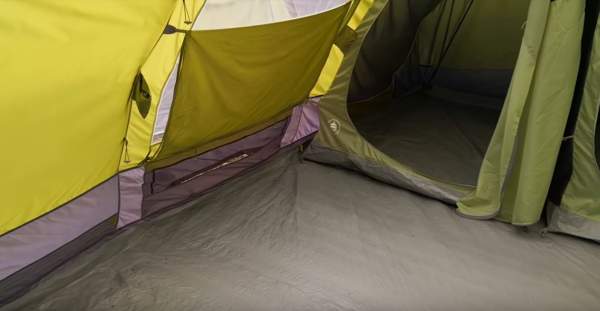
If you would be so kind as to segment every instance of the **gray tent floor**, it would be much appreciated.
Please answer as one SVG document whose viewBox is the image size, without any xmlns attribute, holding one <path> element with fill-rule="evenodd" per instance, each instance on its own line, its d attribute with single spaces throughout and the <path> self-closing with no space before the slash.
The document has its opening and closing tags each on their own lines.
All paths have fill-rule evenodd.
<svg viewBox="0 0 600 311">
<path fill-rule="evenodd" d="M 480 98 L 468 98 L 454 101 L 446 100 L 424 94 L 420 92 L 409 96 L 398 98 L 386 105 L 380 105 L 372 111 L 351 114 L 354 124 L 363 137 L 381 151 L 399 162 L 412 168 L 424 175 L 442 181 L 462 185 L 475 185 L 483 158 L 497 123 L 500 112 L 501 102 L 494 106 L 486 105 L 477 102 Z"/>
<path fill-rule="evenodd" d="M 543 236 L 533 230 L 528 231 L 498 222 L 469 220 L 456 215 L 450 206 L 375 181 L 356 173 L 308 162 L 300 163 L 296 152 L 283 152 L 267 163 L 211 192 L 195 202 L 135 225 L 91 248 L 52 273 L 27 294 L 4 310 L 504 310 L 597 310 L 600 303 L 600 245 L 572 237 L 550 234 Z"/>
</svg>

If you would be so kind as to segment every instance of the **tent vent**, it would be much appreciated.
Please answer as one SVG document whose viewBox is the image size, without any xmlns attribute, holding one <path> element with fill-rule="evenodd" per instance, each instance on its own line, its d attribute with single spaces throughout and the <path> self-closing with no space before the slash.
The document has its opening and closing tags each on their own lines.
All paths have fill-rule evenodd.
<svg viewBox="0 0 600 311">
<path fill-rule="evenodd" d="M 206 174 L 235 163 L 240 161 L 250 156 L 248 153 L 241 153 L 226 160 L 218 164 L 197 172 L 195 172 L 182 178 L 175 181 L 170 185 L 174 186 L 179 185 L 186 183 Z"/>
</svg>

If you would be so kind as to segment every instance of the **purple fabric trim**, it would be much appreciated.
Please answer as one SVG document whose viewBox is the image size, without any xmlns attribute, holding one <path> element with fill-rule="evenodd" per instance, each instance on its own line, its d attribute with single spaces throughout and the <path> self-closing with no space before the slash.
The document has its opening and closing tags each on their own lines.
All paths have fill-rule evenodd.
<svg viewBox="0 0 600 311">
<path fill-rule="evenodd" d="M 291 118 L 281 143 L 281 147 L 287 146 L 315 133 L 319 130 L 319 113 L 318 104 L 319 98 L 311 98 L 304 104 L 294 108 Z"/>
<path fill-rule="evenodd" d="M 152 185 L 151 189 L 146 188 L 146 194 L 156 193 L 161 192 L 170 187 L 175 182 L 185 177 L 190 174 L 210 168 L 221 163 L 225 160 L 233 157 L 245 151 L 249 154 L 264 146 L 277 137 L 281 137 L 285 124 L 285 120 L 259 132 L 224 146 L 217 148 L 195 157 L 190 158 L 173 165 L 155 170 L 152 174 L 150 181 Z"/>
<path fill-rule="evenodd" d="M 0 280 L 0 306 L 13 300 L 26 293 L 28 289 L 44 276 L 60 265 L 78 254 L 83 250 L 97 242 L 103 237 L 111 233 L 115 230 L 115 224 L 117 221 L 117 215 L 115 214 L 81 235 L 40 259 L 5 278 Z"/>
<path fill-rule="evenodd" d="M 142 185 L 144 181 L 144 168 L 136 168 L 120 173 L 119 175 L 120 199 L 118 229 L 142 218 L 142 199 L 143 201 Z"/>
<path fill-rule="evenodd" d="M 115 176 L 87 193 L 42 217 L 35 220 L 15 230 L 0 237 L 0 280 L 5 278 L 51 253 L 67 243 L 75 239 L 95 226 L 117 213 L 118 205 L 118 180 Z"/>
<path fill-rule="evenodd" d="M 232 143 L 168 167 L 156 170 L 152 173 L 146 174 L 144 189 L 145 193 L 143 205 L 143 216 L 188 200 L 263 161 L 280 149 L 280 143 L 286 122 L 283 121 L 257 133 Z"/>
</svg>

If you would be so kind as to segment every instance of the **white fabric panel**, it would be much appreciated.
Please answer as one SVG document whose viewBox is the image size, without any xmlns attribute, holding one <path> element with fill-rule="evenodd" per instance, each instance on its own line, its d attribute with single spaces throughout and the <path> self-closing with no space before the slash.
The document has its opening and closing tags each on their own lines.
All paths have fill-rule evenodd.
<svg viewBox="0 0 600 311">
<path fill-rule="evenodd" d="M 166 129 L 167 124 L 173 100 L 174 91 L 177 79 L 177 76 L 180 59 L 180 55 L 178 55 L 177 60 L 169 76 L 166 84 L 162 92 L 158 106 L 157 116 L 155 121 L 152 139 L 152 144 L 155 144 L 161 142 Z"/>
<path fill-rule="evenodd" d="M 350 0 L 206 0 L 206 4 L 200 13 L 193 26 L 192 30 L 202 30 L 234 28 L 273 23 L 312 15 L 327 11 L 340 6 L 348 2 Z"/>
</svg>

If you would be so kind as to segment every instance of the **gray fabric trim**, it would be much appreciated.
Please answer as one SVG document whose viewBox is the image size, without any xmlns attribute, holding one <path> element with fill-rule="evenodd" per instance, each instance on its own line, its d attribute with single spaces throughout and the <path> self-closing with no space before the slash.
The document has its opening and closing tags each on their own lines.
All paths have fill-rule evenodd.
<svg viewBox="0 0 600 311">
<path fill-rule="evenodd" d="M 105 219 L 95 226 L 74 239 L 49 253 L 35 262 L 27 265 L 25 267 L 0 281 L 0 307 L 6 304 L 24 294 L 38 281 L 44 276 L 59 266 L 85 249 L 96 243 L 103 237 L 109 234 L 115 230 L 115 224 L 118 216 L 114 215 Z M 24 244 L 23 247 L 27 247 L 31 248 L 33 246 Z M 0 252 L 5 254 L 7 252 Z"/>
<path fill-rule="evenodd" d="M 383 166 L 379 164 L 359 157 L 355 155 L 343 153 L 320 145 L 317 141 L 313 141 L 305 153 L 305 158 L 316 162 L 334 165 L 357 171 L 365 174 L 371 177 L 386 183 L 404 188 L 415 192 L 420 193 L 447 203 L 454 204 L 467 193 L 451 187 L 441 187 L 423 180 L 418 180 L 405 175 L 398 171 L 392 168 Z"/>
<path fill-rule="evenodd" d="M 63 206 L 40 218 L 0 237 L 0 280 L 5 278 L 28 265 L 38 260 L 81 235 L 106 219 L 117 213 L 118 207 L 118 182 L 115 176 L 87 193 Z"/>
<path fill-rule="evenodd" d="M 142 202 L 143 198 L 142 185 L 144 181 L 144 168 L 140 167 L 119 173 L 119 195 L 120 199 L 118 229 L 142 218 Z"/>
<path fill-rule="evenodd" d="M 597 222 L 585 218 L 569 211 L 559 206 L 554 205 L 552 202 L 548 202 L 547 206 L 548 212 L 548 231 L 553 232 L 560 232 L 594 240 L 600 243 L 600 227 Z"/>
</svg>

